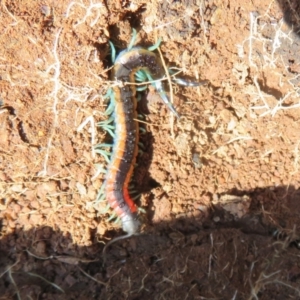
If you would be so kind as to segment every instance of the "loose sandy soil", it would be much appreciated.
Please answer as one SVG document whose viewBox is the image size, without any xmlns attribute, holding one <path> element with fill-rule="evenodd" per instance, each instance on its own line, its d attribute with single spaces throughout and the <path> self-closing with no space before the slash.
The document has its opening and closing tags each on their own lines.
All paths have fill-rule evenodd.
<svg viewBox="0 0 300 300">
<path fill-rule="evenodd" d="M 300 36 L 296 33 L 300 26 L 300 6 L 296 0 L 279 1 L 261 0 L 244 1 L 226 0 L 144 1 L 99 0 L 21 1 L 5 0 L 0 3 L 0 188 L 0 299 L 300 299 L 299 203 L 300 167 Z M 168 112 L 151 88 L 140 110 L 146 114 L 147 132 L 140 138 L 144 143 L 144 153 L 138 157 L 139 164 L 134 175 L 137 189 L 143 194 L 137 204 L 145 211 L 141 215 L 144 224 L 141 235 L 115 243 L 109 248 L 105 261 L 102 252 L 104 244 L 113 238 L 121 235 L 120 224 L 108 221 L 111 212 L 101 213 L 106 203 L 94 204 L 104 174 L 98 171 L 107 166 L 103 157 L 94 153 L 93 146 L 104 141 L 106 134 L 95 124 L 104 119 L 105 104 L 103 96 L 111 85 L 109 68 L 111 64 L 109 40 L 119 49 L 125 49 L 131 38 L 132 27 L 139 31 L 137 44 L 147 47 L 160 37 L 163 41 L 161 49 L 166 64 L 182 69 L 182 77 L 209 81 L 208 85 L 197 88 L 172 87 L 174 104 L 183 117 L 178 121 Z"/>
</svg>

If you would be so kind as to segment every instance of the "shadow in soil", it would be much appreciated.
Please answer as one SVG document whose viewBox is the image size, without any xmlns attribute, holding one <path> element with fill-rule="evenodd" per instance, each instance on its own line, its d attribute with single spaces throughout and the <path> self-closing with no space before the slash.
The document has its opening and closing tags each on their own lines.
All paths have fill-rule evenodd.
<svg viewBox="0 0 300 300">
<path fill-rule="evenodd" d="M 0 299 L 179 299 L 283 299 L 300 297 L 299 283 L 300 279 L 298 231 L 300 210 L 300 192 L 290 187 L 257 189 L 252 191 L 232 191 L 228 194 L 236 195 L 236 200 L 231 199 L 231 212 L 235 204 L 239 211 L 242 197 L 252 203 L 247 214 L 240 218 L 234 217 L 226 205 L 222 207 L 223 195 L 219 195 L 219 201 L 214 199 L 215 204 L 205 216 L 200 213 L 192 218 L 180 218 L 146 226 L 143 234 L 117 242 L 110 247 L 104 264 L 102 254 L 103 244 L 98 242 L 95 235 L 92 247 L 80 247 L 72 243 L 72 237 L 48 227 L 35 228 L 27 231 L 18 228 L 13 234 L 2 236 L 0 243 Z"/>
<path fill-rule="evenodd" d="M 300 2 L 297 0 L 277 0 L 281 9 L 282 10 L 285 22 L 289 25 L 298 36 L 300 36 Z"/>
</svg>

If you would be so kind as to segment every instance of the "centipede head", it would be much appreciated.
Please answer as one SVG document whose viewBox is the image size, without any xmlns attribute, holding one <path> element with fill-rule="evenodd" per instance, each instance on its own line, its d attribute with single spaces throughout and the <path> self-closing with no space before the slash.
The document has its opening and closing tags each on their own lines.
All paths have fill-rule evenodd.
<svg viewBox="0 0 300 300">
<path fill-rule="evenodd" d="M 141 226 L 141 222 L 139 221 L 137 213 L 131 213 L 133 214 L 129 214 L 122 217 L 122 229 L 128 234 L 121 236 L 117 237 L 113 239 L 105 245 L 105 246 L 102 253 L 103 253 L 104 260 L 105 262 L 106 252 L 106 251 L 110 245 L 120 240 L 122 240 L 131 237 L 131 236 L 136 234 L 139 233 L 140 228 Z"/>
<path fill-rule="evenodd" d="M 122 230 L 128 233 L 128 235 L 133 235 L 139 232 L 141 226 L 141 222 L 140 222 L 136 213 L 133 213 L 133 214 L 122 217 Z"/>
</svg>

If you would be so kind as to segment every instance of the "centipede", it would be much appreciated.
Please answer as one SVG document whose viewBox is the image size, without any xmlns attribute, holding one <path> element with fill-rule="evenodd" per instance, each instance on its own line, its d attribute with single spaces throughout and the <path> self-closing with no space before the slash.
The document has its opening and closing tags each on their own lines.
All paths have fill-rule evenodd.
<svg viewBox="0 0 300 300">
<path fill-rule="evenodd" d="M 157 91 L 163 101 L 168 108 L 175 116 L 179 118 L 179 114 L 170 101 L 164 89 L 162 79 L 166 73 L 160 58 L 152 50 L 158 46 L 156 45 L 149 49 L 132 45 L 135 39 L 136 32 L 134 31 L 132 39 L 128 48 L 120 52 L 114 62 L 111 75 L 111 79 L 117 83 L 108 92 L 106 96 L 110 100 L 105 114 L 109 116 L 108 120 L 99 123 L 100 126 L 110 132 L 113 137 L 113 145 L 101 144 L 98 148 L 98 152 L 105 155 L 108 165 L 104 183 L 99 193 L 98 200 L 106 199 L 109 205 L 114 211 L 117 217 L 121 218 L 122 228 L 126 235 L 116 238 L 108 243 L 106 247 L 113 242 L 119 239 L 128 237 L 139 233 L 141 227 L 141 223 L 138 213 L 138 209 L 131 195 L 129 186 L 138 154 L 139 134 L 139 126 L 137 108 L 137 96 L 138 88 L 132 83 L 138 82 L 150 81 Z M 175 78 L 174 81 L 186 86 L 198 86 L 206 83 L 206 81 L 192 82 Z M 100 147 L 111 147 L 110 158 Z M 113 56 L 115 50 L 112 48 Z"/>
</svg>

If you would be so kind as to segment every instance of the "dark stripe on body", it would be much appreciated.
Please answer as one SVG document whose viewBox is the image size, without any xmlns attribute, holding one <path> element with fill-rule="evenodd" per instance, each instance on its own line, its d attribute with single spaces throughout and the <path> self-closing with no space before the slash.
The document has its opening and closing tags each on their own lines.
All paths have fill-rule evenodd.
<svg viewBox="0 0 300 300">
<path fill-rule="evenodd" d="M 134 152 L 136 145 L 136 134 L 137 126 L 136 121 L 133 120 L 135 116 L 134 115 L 134 106 L 133 101 L 134 101 L 132 97 L 128 98 L 129 90 L 130 90 L 129 86 L 124 86 L 126 87 L 121 88 L 121 95 L 123 110 L 125 117 L 126 135 L 124 151 L 122 159 L 119 166 L 119 170 L 116 177 L 116 184 L 120 185 L 121 183 L 122 187 L 134 158 Z M 127 98 L 122 97 L 126 93 Z M 133 96 L 132 91 L 131 94 Z M 118 133 L 116 136 L 118 137 Z"/>
</svg>

